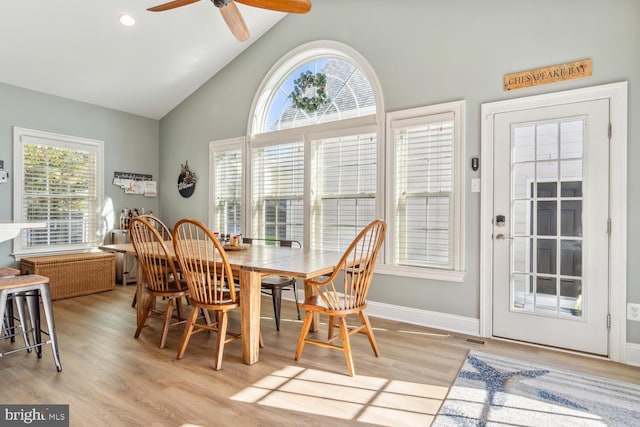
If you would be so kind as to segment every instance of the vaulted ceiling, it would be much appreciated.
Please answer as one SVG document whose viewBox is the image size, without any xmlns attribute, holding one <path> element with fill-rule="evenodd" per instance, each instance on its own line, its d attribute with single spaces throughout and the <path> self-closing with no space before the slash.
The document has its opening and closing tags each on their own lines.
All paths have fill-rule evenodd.
<svg viewBox="0 0 640 427">
<path fill-rule="evenodd" d="M 165 1 L 158 0 L 12 0 L 0 3 L 0 82 L 156 119 L 160 119 L 277 23 L 285 14 L 237 4 L 251 33 L 249 40 L 240 43 L 233 37 L 216 7 L 209 1 L 205 0 L 165 12 L 150 12 L 145 9 Z M 121 14 L 130 14 L 137 23 L 129 28 L 118 21 Z"/>
</svg>

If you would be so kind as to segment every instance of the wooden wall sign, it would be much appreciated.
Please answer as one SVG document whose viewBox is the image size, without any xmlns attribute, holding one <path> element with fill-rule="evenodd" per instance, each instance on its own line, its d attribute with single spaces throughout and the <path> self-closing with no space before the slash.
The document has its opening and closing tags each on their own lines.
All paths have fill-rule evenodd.
<svg viewBox="0 0 640 427">
<path fill-rule="evenodd" d="M 516 73 L 505 75 L 504 80 L 504 90 L 510 90 L 568 80 L 592 76 L 592 59 L 584 60 L 542 68 Z"/>
</svg>

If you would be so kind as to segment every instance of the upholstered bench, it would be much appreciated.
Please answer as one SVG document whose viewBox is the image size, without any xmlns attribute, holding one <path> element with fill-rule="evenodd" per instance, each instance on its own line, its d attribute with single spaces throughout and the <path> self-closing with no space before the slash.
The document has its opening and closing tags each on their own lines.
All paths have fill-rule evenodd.
<svg viewBox="0 0 640 427">
<path fill-rule="evenodd" d="M 56 300 L 91 294 L 115 289 L 115 255 L 111 253 L 99 252 L 32 257 L 21 259 L 20 268 L 23 274 L 35 274 L 45 276 L 50 279 L 51 300 Z"/>
</svg>

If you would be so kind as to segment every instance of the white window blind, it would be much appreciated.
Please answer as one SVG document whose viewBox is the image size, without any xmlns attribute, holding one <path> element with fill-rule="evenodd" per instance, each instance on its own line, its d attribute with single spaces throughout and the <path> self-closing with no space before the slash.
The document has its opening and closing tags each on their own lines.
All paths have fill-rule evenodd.
<svg viewBox="0 0 640 427">
<path fill-rule="evenodd" d="M 372 133 L 317 139 L 311 142 L 312 155 L 311 202 L 311 246 L 331 250 L 345 250 L 355 237 L 376 215 L 376 191 L 377 149 L 376 134 Z"/>
<path fill-rule="evenodd" d="M 100 218 L 102 194 L 102 146 L 100 142 L 16 128 L 14 135 L 16 154 L 15 217 L 16 221 L 46 222 L 48 227 L 33 229 L 24 234 L 14 249 L 16 253 L 45 252 L 62 251 L 94 247 L 100 242 L 102 234 Z"/>
<path fill-rule="evenodd" d="M 235 234 L 241 233 L 242 183 L 242 153 L 240 148 L 216 151 L 214 148 L 213 154 L 214 170 L 213 189 L 215 204 L 215 208 L 214 229 L 222 233 Z"/>
<path fill-rule="evenodd" d="M 253 148 L 251 153 L 251 164 L 252 233 L 248 237 L 272 239 L 287 239 L 303 241 L 304 207 L 304 150 L 301 142 L 257 147 Z"/>
<path fill-rule="evenodd" d="M 403 265 L 453 269 L 454 265 L 453 251 L 454 247 L 453 231 L 454 213 L 454 114 L 440 114 L 415 120 L 400 121 L 392 125 L 395 151 L 395 239 L 394 262 L 399 265 Z"/>
</svg>

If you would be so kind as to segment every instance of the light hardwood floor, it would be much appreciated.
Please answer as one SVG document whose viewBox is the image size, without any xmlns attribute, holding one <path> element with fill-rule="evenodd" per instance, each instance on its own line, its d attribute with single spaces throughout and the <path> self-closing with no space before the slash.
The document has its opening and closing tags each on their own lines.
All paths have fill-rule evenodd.
<svg viewBox="0 0 640 427">
<path fill-rule="evenodd" d="M 299 362 L 292 360 L 301 323 L 296 320 L 293 302 L 284 300 L 281 330 L 276 333 L 270 298 L 262 299 L 262 331 L 265 343 L 259 363 L 249 366 L 242 364 L 240 340 L 226 345 L 221 372 L 212 370 L 215 335 L 200 334 L 193 337 L 182 361 L 175 358 L 182 329 L 171 329 L 165 350 L 158 348 L 161 320 L 155 318 L 143 331 L 139 339 L 134 339 L 135 310 L 129 306 L 135 288 L 118 286 L 115 291 L 53 302 L 63 371 L 56 373 L 49 345 L 43 349 L 43 359 L 23 351 L 0 358 L 0 404 L 70 404 L 70 426 L 279 426 L 428 425 L 440 404 L 470 349 L 505 355 L 553 366 L 640 384 L 640 369 L 602 360 L 494 340 L 486 340 L 485 344 L 472 344 L 460 336 L 450 336 L 444 332 L 382 319 L 371 318 L 382 357 L 374 357 L 365 336 L 353 336 L 356 377 L 348 377 L 342 352 L 307 345 Z M 239 330 L 238 312 L 231 315 L 229 330 Z M 318 333 L 326 334 L 326 323 Z M 0 346 L 8 347 L 4 339 Z"/>
</svg>

